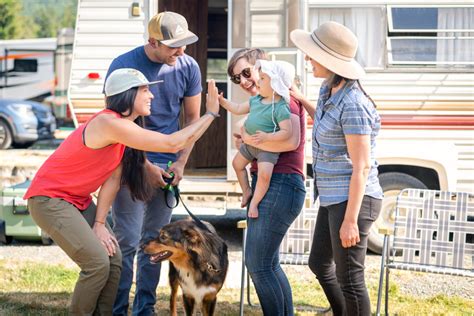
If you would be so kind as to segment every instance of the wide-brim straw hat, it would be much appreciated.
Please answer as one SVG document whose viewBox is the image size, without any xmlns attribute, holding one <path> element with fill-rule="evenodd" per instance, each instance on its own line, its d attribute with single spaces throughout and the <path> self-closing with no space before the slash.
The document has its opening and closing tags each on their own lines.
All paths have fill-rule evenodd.
<svg viewBox="0 0 474 316">
<path fill-rule="evenodd" d="M 329 70 L 343 77 L 350 79 L 359 79 L 365 75 L 365 72 L 361 65 L 354 59 L 357 51 L 358 41 L 355 35 L 345 26 L 336 22 L 330 21 L 322 24 L 312 32 L 310 33 L 300 29 L 293 30 L 290 34 L 290 38 L 297 47 L 307 55 Z"/>
</svg>

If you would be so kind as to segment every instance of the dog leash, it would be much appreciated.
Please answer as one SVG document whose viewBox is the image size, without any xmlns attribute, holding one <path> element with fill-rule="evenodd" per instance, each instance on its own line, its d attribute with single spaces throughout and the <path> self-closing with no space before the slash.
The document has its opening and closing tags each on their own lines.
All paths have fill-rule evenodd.
<svg viewBox="0 0 474 316">
<path fill-rule="evenodd" d="M 165 202 L 167 206 L 171 209 L 176 208 L 179 204 L 179 200 L 189 215 L 199 228 L 203 229 L 207 231 L 212 234 L 214 234 L 203 222 L 190 211 L 184 202 L 180 194 L 179 188 L 176 186 L 170 186 L 165 189 Z M 217 269 L 208 262 L 207 265 L 207 270 L 210 272 L 217 273 L 221 272 L 221 269 Z M 168 194 L 170 194 L 173 193 L 174 195 L 175 202 L 174 206 L 170 206 L 168 202 Z M 220 266 L 222 267 L 224 266 L 223 257 L 220 261 Z M 224 241 L 224 251 L 227 252 L 227 246 Z"/>
<path fill-rule="evenodd" d="M 184 202 L 180 194 L 180 189 L 176 186 L 171 186 L 166 189 L 164 189 L 165 191 L 165 202 L 167 206 L 171 209 L 172 209 L 176 208 L 179 204 L 180 200 L 185 209 L 188 213 L 191 218 L 196 222 L 197 226 L 210 232 L 211 232 L 207 226 L 197 217 L 190 211 Z M 170 193 L 174 193 L 174 198 L 176 202 L 175 202 L 174 206 L 169 205 L 168 200 L 168 194 L 172 194 Z"/>
</svg>

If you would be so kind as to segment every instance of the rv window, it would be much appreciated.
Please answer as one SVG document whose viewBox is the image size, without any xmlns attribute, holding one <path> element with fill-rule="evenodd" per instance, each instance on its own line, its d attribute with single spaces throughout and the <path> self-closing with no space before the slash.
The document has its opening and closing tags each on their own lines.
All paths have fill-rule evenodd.
<svg viewBox="0 0 474 316">
<path fill-rule="evenodd" d="M 388 61 L 390 65 L 417 65 L 437 67 L 459 67 L 466 66 L 472 68 L 474 64 L 474 6 L 441 6 L 437 7 L 431 6 L 388 6 L 388 21 L 389 29 L 387 43 Z"/>
<path fill-rule="evenodd" d="M 437 8 L 392 8 L 391 12 L 392 18 L 392 23 L 389 31 L 395 30 L 399 31 L 414 30 L 432 30 L 437 29 Z"/>
<path fill-rule="evenodd" d="M 416 32 L 420 33 L 429 32 L 474 32 L 474 6 L 452 7 L 416 7 L 394 6 L 389 6 L 388 11 L 389 32 Z"/>
<path fill-rule="evenodd" d="M 358 38 L 359 44 L 356 59 L 365 69 L 383 69 L 385 66 L 385 46 L 386 30 L 385 7 L 342 8 L 340 7 L 335 8 L 321 7 L 314 6 L 309 8 L 308 15 L 308 30 L 313 30 L 321 24 L 328 21 L 335 21 L 344 25 L 353 31 Z"/>
<path fill-rule="evenodd" d="M 446 66 L 451 65 L 474 65 L 474 61 L 472 49 L 467 51 L 466 47 L 474 48 L 474 38 L 438 37 L 394 37 L 389 39 L 388 50 L 389 63 L 394 65 L 407 64 L 417 64 Z"/>
<path fill-rule="evenodd" d="M 37 72 L 38 70 L 38 63 L 37 59 L 15 59 L 14 62 L 14 66 L 13 71 L 16 72 Z"/>
</svg>

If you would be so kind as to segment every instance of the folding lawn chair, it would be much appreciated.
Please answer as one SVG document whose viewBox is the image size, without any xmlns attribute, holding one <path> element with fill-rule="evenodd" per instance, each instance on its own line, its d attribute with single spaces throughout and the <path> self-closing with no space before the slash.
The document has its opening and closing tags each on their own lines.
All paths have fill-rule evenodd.
<svg viewBox="0 0 474 316">
<path fill-rule="evenodd" d="M 397 269 L 420 272 L 438 273 L 459 276 L 474 277 L 474 194 L 468 193 L 439 191 L 415 189 L 404 189 L 397 197 L 395 226 L 393 231 L 386 229 L 380 232 L 385 234 L 381 264 L 376 315 L 380 315 L 383 280 L 385 275 L 385 314 L 388 315 L 389 270 Z M 390 233 L 394 235 L 393 246 L 389 255 Z"/>
</svg>

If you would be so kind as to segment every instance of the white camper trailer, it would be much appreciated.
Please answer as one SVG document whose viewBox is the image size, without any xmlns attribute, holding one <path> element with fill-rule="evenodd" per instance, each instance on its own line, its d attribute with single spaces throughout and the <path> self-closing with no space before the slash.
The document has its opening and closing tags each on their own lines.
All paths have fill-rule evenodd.
<svg viewBox="0 0 474 316">
<path fill-rule="evenodd" d="M 54 84 L 54 53 L 56 49 L 56 38 L 43 38 L 41 39 L 1 40 L 0 41 L 0 98 L 5 99 L 37 100 L 41 101 L 46 96 L 52 92 Z"/>
<path fill-rule="evenodd" d="M 207 7 L 183 8 L 195 5 L 193 1 L 121 0 L 102 2 L 79 0 L 69 96 L 77 124 L 103 107 L 102 87 L 107 68 L 114 57 L 147 41 L 146 26 L 149 17 L 164 8 L 181 12 L 191 21 L 200 19 L 200 23 L 190 24 L 192 31 L 201 34 L 199 43 L 207 49 L 207 58 L 198 60 L 202 70 L 207 69 L 208 74 L 225 73 L 225 63 L 217 58 L 220 52 L 230 57 L 237 49 L 245 47 L 259 47 L 265 49 L 273 59 L 283 59 L 295 64 L 304 91 L 310 99 L 316 100 L 320 84 L 305 67 L 303 55 L 290 43 L 289 34 L 295 28 L 311 30 L 324 21 L 335 20 L 352 29 L 359 39 L 359 51 L 357 59 L 366 69 L 367 75 L 362 84 L 375 101 L 382 118 L 382 129 L 378 142 L 377 156 L 380 166 L 380 177 L 385 193 L 382 213 L 370 236 L 369 249 L 380 252 L 382 240 L 377 231 L 379 226 L 393 222 L 395 196 L 402 188 L 413 187 L 474 192 L 474 6 L 471 1 L 450 1 L 384 0 L 347 1 L 335 0 L 328 2 L 305 0 L 263 0 L 229 1 L 210 0 Z M 205 169 L 197 176 L 184 178 L 182 189 L 185 193 L 213 193 L 228 196 L 238 193 L 239 189 L 230 162 L 236 150 L 232 141 L 232 133 L 236 128 L 238 117 L 228 114 L 221 132 L 226 129 L 226 141 L 219 150 L 226 153 L 227 161 L 224 172 L 216 174 L 216 169 Z M 222 84 L 227 86 L 227 96 L 236 101 L 241 101 L 248 97 L 224 79 Z M 226 30 L 225 45 L 217 47 L 216 32 Z M 309 117 L 307 145 L 310 149 L 311 121 Z M 225 18 L 213 14 L 224 6 Z M 307 164 L 311 164 L 311 150 L 306 150 Z M 208 14 L 207 24 L 202 22 L 204 14 Z M 226 204 L 220 214 L 225 214 Z M 205 43 L 207 33 L 210 39 Z"/>
<path fill-rule="evenodd" d="M 44 103 L 49 105 L 53 112 L 59 127 L 70 125 L 72 125 L 72 116 L 69 107 L 67 93 L 69 83 L 72 59 L 72 50 L 74 38 L 74 30 L 71 28 L 62 28 L 57 33 L 57 47 L 54 53 L 54 70 L 55 76 L 53 94 L 45 99 Z"/>
</svg>

